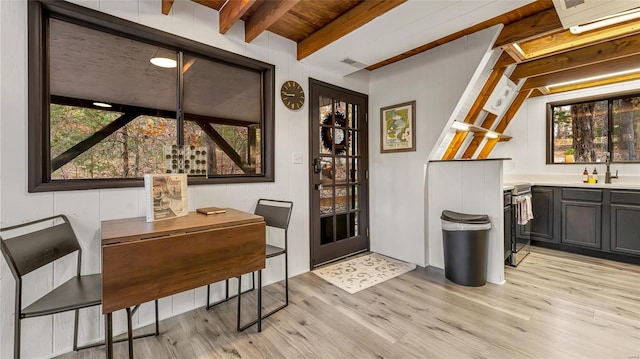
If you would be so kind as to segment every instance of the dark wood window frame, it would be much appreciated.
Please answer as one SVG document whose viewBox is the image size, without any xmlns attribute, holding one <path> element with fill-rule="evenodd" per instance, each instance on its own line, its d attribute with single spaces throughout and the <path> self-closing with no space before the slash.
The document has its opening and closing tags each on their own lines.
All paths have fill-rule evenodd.
<svg viewBox="0 0 640 359">
<path fill-rule="evenodd" d="M 262 104 L 262 172 L 258 174 L 219 176 L 206 178 L 198 177 L 189 178 L 189 185 L 200 184 L 274 182 L 275 112 L 274 102 L 275 90 L 275 66 L 154 29 L 74 4 L 52 0 L 28 1 L 28 74 L 28 107 L 28 192 L 35 192 L 107 188 L 138 187 L 144 186 L 143 178 L 97 179 L 51 180 L 51 162 L 49 146 L 49 73 L 47 38 L 47 22 L 49 17 L 55 17 L 69 22 L 140 41 L 191 53 L 211 60 L 260 72 L 262 80 L 261 100 Z M 184 115 L 176 109 L 178 130 L 180 131 Z"/>
<path fill-rule="evenodd" d="M 613 101 L 631 97 L 640 97 L 640 93 L 635 90 L 604 95 L 600 95 L 574 99 L 570 99 L 556 102 L 551 102 L 546 104 L 547 119 L 546 126 L 546 164 L 553 165 L 596 165 L 605 163 L 603 162 L 575 162 L 571 163 L 557 162 L 553 161 L 554 146 L 553 127 L 553 111 L 554 107 L 586 103 L 588 102 L 607 101 L 607 114 L 608 118 L 607 141 L 607 152 L 613 152 L 613 138 L 614 124 Z M 616 161 L 612 158 L 610 163 L 639 163 L 640 160 L 634 161 Z"/>
</svg>

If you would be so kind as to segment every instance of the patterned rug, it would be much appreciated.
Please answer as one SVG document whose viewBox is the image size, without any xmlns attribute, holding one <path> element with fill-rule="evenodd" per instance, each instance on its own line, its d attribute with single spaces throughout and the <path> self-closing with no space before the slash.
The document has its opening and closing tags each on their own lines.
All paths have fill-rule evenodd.
<svg viewBox="0 0 640 359">
<path fill-rule="evenodd" d="M 416 265 L 389 258 L 376 253 L 363 256 L 317 269 L 312 272 L 332 284 L 352 294 L 380 283 L 415 269 Z"/>
</svg>

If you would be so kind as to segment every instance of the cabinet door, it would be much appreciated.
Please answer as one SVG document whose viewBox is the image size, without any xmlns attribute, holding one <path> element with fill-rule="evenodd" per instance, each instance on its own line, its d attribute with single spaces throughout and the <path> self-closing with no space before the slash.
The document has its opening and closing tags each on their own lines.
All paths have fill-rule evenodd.
<svg viewBox="0 0 640 359">
<path fill-rule="evenodd" d="M 557 242 L 553 236 L 554 212 L 554 192 L 553 188 L 547 187 L 532 187 L 532 208 L 534 219 L 530 221 L 530 231 L 531 239 L 549 242 Z"/>
<path fill-rule="evenodd" d="M 632 205 L 625 205 L 611 204 L 611 251 L 619 253 L 640 255 L 640 206 Z"/>
<path fill-rule="evenodd" d="M 601 243 L 602 203 L 572 201 L 562 200 L 561 227 L 561 243 L 585 247 L 601 249 Z"/>
</svg>

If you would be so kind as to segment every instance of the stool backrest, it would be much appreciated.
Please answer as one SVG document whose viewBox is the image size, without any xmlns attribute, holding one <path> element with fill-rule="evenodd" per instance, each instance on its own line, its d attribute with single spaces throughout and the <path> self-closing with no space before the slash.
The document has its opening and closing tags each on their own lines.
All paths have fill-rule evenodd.
<svg viewBox="0 0 640 359">
<path fill-rule="evenodd" d="M 25 275 L 41 267 L 76 251 L 81 250 L 78 240 L 66 216 L 62 215 L 58 215 L 10 227 L 0 229 L 0 233 L 27 227 L 37 223 L 52 220 L 61 219 L 65 222 L 17 236 L 4 240 L 0 236 L 0 248 L 12 271 L 16 279 Z M 80 261 L 80 252 L 78 255 Z"/>
<path fill-rule="evenodd" d="M 287 230 L 291 215 L 293 202 L 287 201 L 264 199 L 260 199 L 257 204 L 254 214 L 264 217 L 267 226 Z"/>
</svg>

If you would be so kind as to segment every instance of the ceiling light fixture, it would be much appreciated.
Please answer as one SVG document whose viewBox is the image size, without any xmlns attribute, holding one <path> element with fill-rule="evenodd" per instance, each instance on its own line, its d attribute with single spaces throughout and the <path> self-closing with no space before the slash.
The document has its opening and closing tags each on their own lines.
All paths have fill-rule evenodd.
<svg viewBox="0 0 640 359">
<path fill-rule="evenodd" d="M 576 80 L 569 81 L 553 84 L 546 86 L 548 90 L 549 89 L 554 87 L 558 87 L 576 84 L 579 83 L 593 81 L 613 77 L 625 75 L 640 72 L 640 68 L 636 68 L 634 69 L 621 71 L 607 74 L 589 77 Z"/>
<path fill-rule="evenodd" d="M 93 102 L 93 105 L 97 107 L 107 108 L 111 108 L 113 106 L 109 104 L 108 103 L 98 102 Z"/>
<path fill-rule="evenodd" d="M 155 57 L 150 59 L 150 61 L 153 65 L 164 68 L 176 68 L 177 64 L 176 60 L 171 59 L 162 57 Z"/>
<path fill-rule="evenodd" d="M 605 17 L 583 25 L 578 25 L 570 27 L 570 32 L 573 34 L 581 34 L 581 33 L 597 29 L 632 20 L 639 19 L 640 17 L 640 8 L 630 10 L 626 11 L 613 15 Z"/>
<path fill-rule="evenodd" d="M 468 131 L 469 129 L 469 125 L 461 122 L 456 121 L 455 120 L 451 126 L 452 128 L 463 131 Z"/>
</svg>

